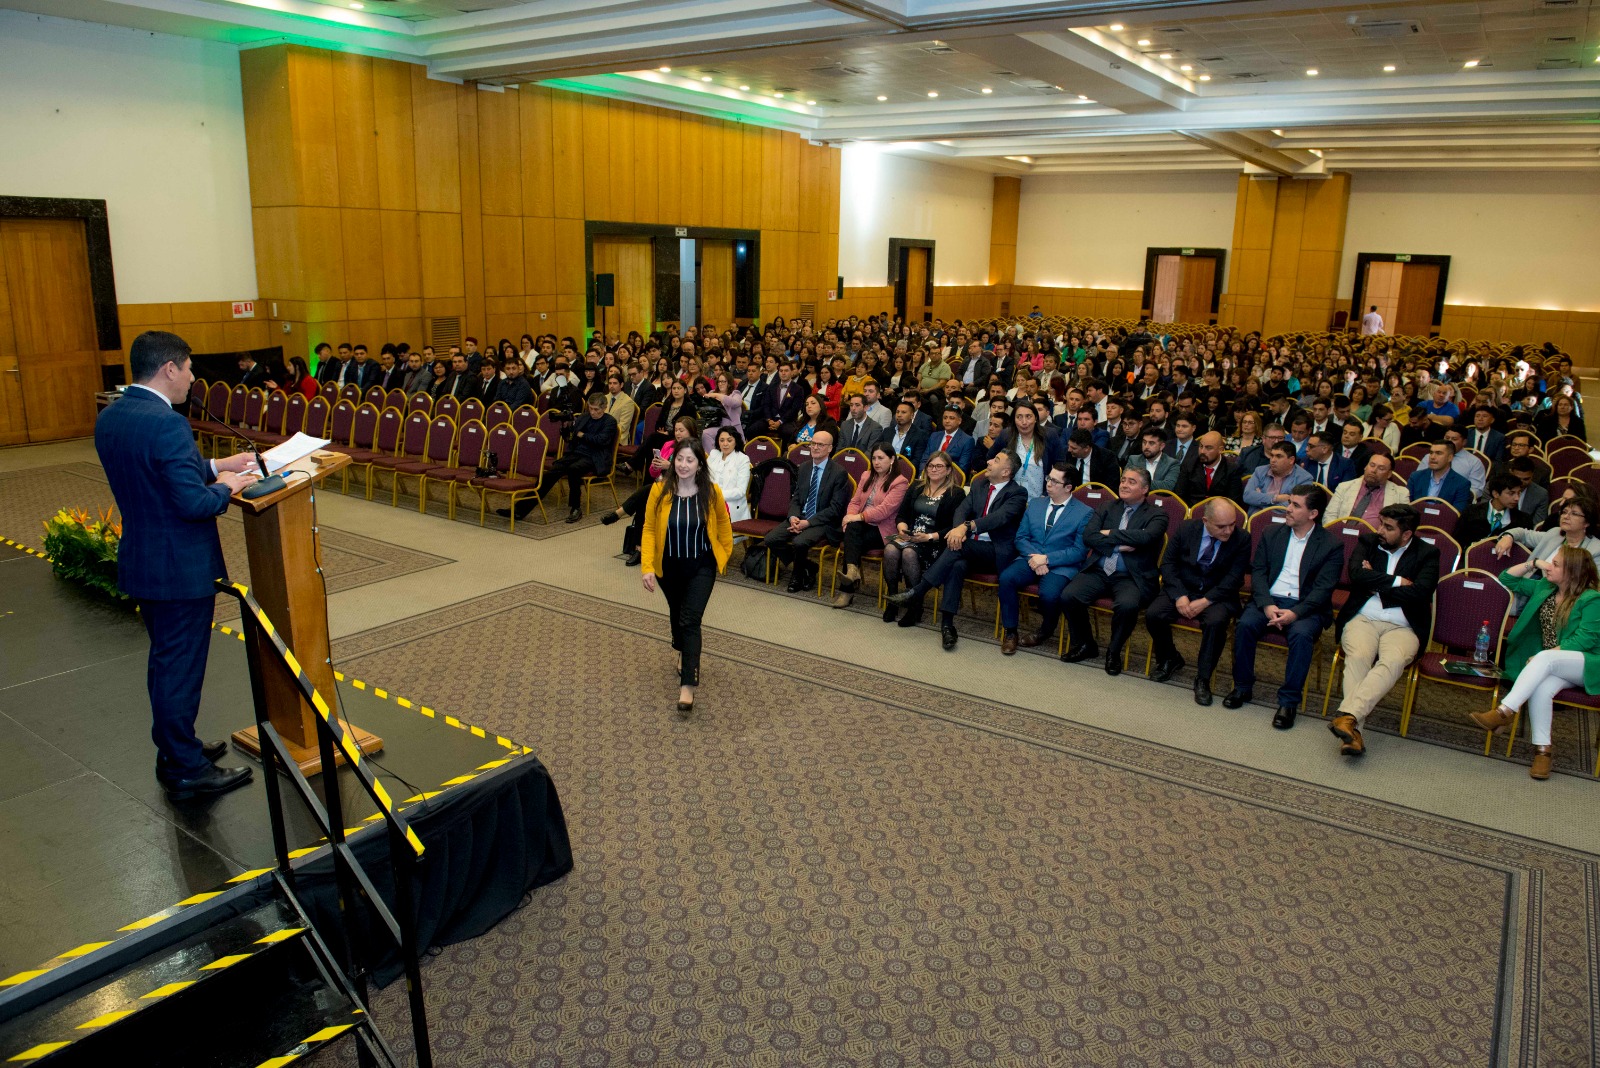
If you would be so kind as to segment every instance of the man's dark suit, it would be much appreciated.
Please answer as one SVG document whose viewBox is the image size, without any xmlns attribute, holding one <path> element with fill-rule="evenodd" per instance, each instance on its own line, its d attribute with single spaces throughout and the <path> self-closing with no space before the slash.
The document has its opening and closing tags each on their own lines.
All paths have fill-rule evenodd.
<svg viewBox="0 0 1600 1068">
<path fill-rule="evenodd" d="M 1452 533 L 1455 539 L 1464 549 L 1477 541 L 1487 537 L 1492 533 L 1503 533 L 1512 528 L 1522 527 L 1526 528 L 1534 526 L 1533 518 L 1515 506 L 1503 516 L 1497 530 L 1491 531 L 1488 515 L 1489 501 L 1483 500 L 1468 506 L 1462 513 Z"/>
<path fill-rule="evenodd" d="M 886 443 L 900 455 L 905 457 L 915 466 L 919 466 L 921 458 L 927 446 L 928 436 L 925 431 L 913 424 L 906 432 L 899 448 L 895 449 L 895 438 L 900 432 L 898 425 L 893 423 L 889 427 L 882 429 L 877 440 Z"/>
<path fill-rule="evenodd" d="M 1252 568 L 1252 601 L 1244 610 L 1235 629 L 1233 680 L 1237 690 L 1250 690 L 1254 686 L 1256 645 L 1269 626 L 1263 609 L 1274 604 L 1294 612 L 1296 620 L 1281 631 L 1287 639 L 1288 651 L 1284 682 L 1278 692 L 1278 705 L 1299 707 L 1317 639 L 1332 620 L 1331 598 L 1343 565 L 1343 545 L 1322 526 L 1319 519 L 1312 525 L 1300 562 L 1298 599 L 1274 598 L 1270 590 L 1282 572 L 1292 528 L 1286 524 L 1273 524 L 1255 550 Z"/>
<path fill-rule="evenodd" d="M 806 383 L 803 378 L 793 378 L 787 385 L 780 383 L 772 385 L 764 400 L 764 419 L 768 421 L 776 421 L 784 427 L 792 427 L 802 416 L 804 400 L 808 392 Z M 770 429 L 763 424 L 763 433 L 771 433 Z"/>
<path fill-rule="evenodd" d="M 1328 466 L 1325 475 L 1326 481 L 1318 477 L 1320 464 L 1308 457 L 1300 462 L 1300 466 L 1310 474 L 1312 478 L 1325 486 L 1331 492 L 1341 483 L 1357 476 L 1358 472 L 1347 459 L 1342 456 L 1340 450 L 1336 449 L 1332 455 L 1324 462 Z"/>
<path fill-rule="evenodd" d="M 626 393 L 634 403 L 641 414 L 652 404 L 657 403 L 660 399 L 659 393 L 648 378 L 642 378 L 639 382 L 627 384 L 625 388 Z"/>
<path fill-rule="evenodd" d="M 386 391 L 402 388 L 406 377 L 407 369 L 403 364 L 397 362 L 387 371 L 382 371 L 380 365 L 380 373 L 375 383 Z"/>
<path fill-rule="evenodd" d="M 1016 557 L 1015 539 L 1028 502 L 1028 491 L 1014 479 L 994 490 L 985 474 L 974 478 L 954 517 L 955 526 L 973 523 L 959 550 L 946 549 L 931 565 L 918 584 L 918 588 L 929 589 L 942 585 L 940 610 L 948 619 L 958 610 L 965 576 L 970 571 L 982 574 L 1000 575 Z"/>
<path fill-rule="evenodd" d="M 1338 614 L 1337 633 L 1341 634 L 1346 623 L 1357 616 L 1370 598 L 1376 594 L 1384 608 L 1399 608 L 1421 644 L 1425 645 L 1431 633 L 1434 591 L 1437 587 L 1441 563 L 1439 549 L 1435 546 L 1414 536 L 1398 562 L 1393 577 L 1387 573 L 1387 558 L 1376 532 L 1363 532 L 1359 537 L 1348 568 L 1350 595 Z M 1413 585 L 1397 585 L 1391 580 L 1395 577 L 1409 579 Z M 1363 567 L 1363 562 L 1370 562 L 1371 567 Z"/>
<path fill-rule="evenodd" d="M 134 385 L 100 414 L 95 427 L 95 445 L 124 522 L 118 555 L 118 584 L 138 604 L 151 641 L 148 684 L 153 716 L 152 736 L 158 751 L 158 774 L 169 779 L 189 779 L 211 771 L 194 730 L 209 651 L 216 578 L 228 578 L 215 519 L 227 509 L 230 495 L 197 450 L 188 422 L 161 395 Z"/>
<path fill-rule="evenodd" d="M 251 367 L 243 373 L 240 384 L 248 388 L 265 388 L 265 384 L 272 376 L 268 368 L 260 363 L 253 363 Z"/>
<path fill-rule="evenodd" d="M 354 383 L 364 391 L 376 384 L 382 370 L 376 362 L 369 359 L 364 362 L 353 360 L 331 379 L 342 386 Z"/>
<path fill-rule="evenodd" d="M 1197 680 L 1208 684 L 1226 643 L 1229 621 L 1240 612 L 1239 596 L 1250 559 L 1250 537 L 1240 524 L 1226 541 L 1212 540 L 1207 548 L 1205 520 L 1198 516 L 1184 522 L 1170 540 L 1161 565 L 1162 589 L 1147 609 L 1146 620 L 1157 662 L 1174 661 L 1178 655 L 1171 635 L 1174 624 L 1199 625 L 1202 634 L 1197 663 Z M 1185 620 L 1177 611 L 1176 602 L 1183 598 L 1210 602 L 1195 620 Z M 1203 565 L 1200 558 L 1204 549 L 1211 548 L 1211 559 Z"/>
<path fill-rule="evenodd" d="M 1492 428 L 1486 432 L 1484 443 L 1479 446 L 1480 432 L 1476 427 L 1468 427 L 1463 431 L 1466 441 L 1466 447 L 1483 453 L 1491 464 L 1497 464 L 1505 458 L 1506 451 L 1504 443 L 1504 435 L 1498 430 Z"/>
<path fill-rule="evenodd" d="M 850 448 L 856 449 L 865 454 L 881 436 L 882 428 L 874 421 L 869 418 L 864 418 L 858 427 L 853 420 L 848 418 L 840 423 L 836 432 L 835 451 Z"/>
<path fill-rule="evenodd" d="M 1113 612 L 1106 658 L 1120 666 L 1122 652 L 1137 623 L 1139 610 L 1152 601 L 1157 591 L 1157 565 L 1168 524 L 1167 512 L 1148 500 L 1132 509 L 1125 528 L 1121 525 L 1128 507 L 1120 498 L 1101 506 L 1085 529 L 1084 542 L 1088 552 L 1083 568 L 1062 593 L 1061 601 L 1069 629 L 1069 644 L 1074 650 L 1093 646 L 1089 613 L 1091 604 L 1105 595 L 1113 599 Z M 1104 564 L 1115 557 L 1121 564 L 1109 575 Z M 1131 551 L 1118 552 L 1120 546 L 1129 546 Z"/>
<path fill-rule="evenodd" d="M 797 534 L 790 532 L 787 522 L 775 528 L 764 537 L 763 544 L 783 564 L 792 564 L 809 575 L 813 568 L 805 563 L 810 549 L 825 541 L 831 545 L 839 545 L 842 539 L 841 524 L 851 496 L 850 479 L 844 468 L 830 460 L 824 462 L 814 509 L 808 516 L 807 507 L 816 466 L 809 460 L 799 466 L 792 484 L 789 518 L 803 518 L 808 520 L 808 526 Z"/>
<path fill-rule="evenodd" d="M 1207 467 L 1200 462 L 1197 452 L 1192 459 L 1180 469 L 1175 491 L 1190 507 L 1209 497 L 1220 496 L 1237 500 L 1240 491 L 1237 465 L 1232 457 L 1225 455 L 1221 456 L 1207 484 Z"/>
<path fill-rule="evenodd" d="M 522 406 L 534 404 L 534 397 L 531 384 L 525 374 L 500 380 L 497 399 L 511 407 L 513 411 Z"/>
<path fill-rule="evenodd" d="M 471 396 L 481 401 L 486 408 L 500 399 L 501 391 L 501 381 L 498 376 L 492 376 L 487 379 L 479 378 L 474 381 Z"/>
<path fill-rule="evenodd" d="M 1115 488 L 1120 480 L 1120 469 L 1114 456 L 1107 450 L 1099 446 L 1090 446 L 1090 453 L 1082 459 L 1072 454 L 1069 448 L 1063 450 L 1062 458 L 1069 466 L 1068 476 L 1076 487 L 1092 482 Z M 1087 470 L 1088 478 L 1084 478 L 1084 459 L 1088 462 Z"/>
<path fill-rule="evenodd" d="M 435 397 L 451 396 L 460 399 L 464 399 L 472 394 L 474 383 L 473 377 L 467 372 L 460 372 L 448 371 L 443 379 L 438 380 L 431 391 Z"/>
<path fill-rule="evenodd" d="M 320 361 L 316 371 L 315 378 L 319 383 L 323 382 L 336 381 L 342 368 L 343 362 L 337 356 L 330 356 Z"/>
</svg>

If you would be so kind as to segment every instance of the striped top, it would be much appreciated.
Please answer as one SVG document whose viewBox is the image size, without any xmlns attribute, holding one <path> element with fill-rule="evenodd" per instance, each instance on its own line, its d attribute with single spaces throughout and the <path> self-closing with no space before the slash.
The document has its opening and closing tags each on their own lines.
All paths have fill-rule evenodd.
<svg viewBox="0 0 1600 1068">
<path fill-rule="evenodd" d="M 664 538 L 664 558 L 692 560 L 713 555 L 710 542 L 697 497 L 686 497 L 674 494 Z"/>
</svg>

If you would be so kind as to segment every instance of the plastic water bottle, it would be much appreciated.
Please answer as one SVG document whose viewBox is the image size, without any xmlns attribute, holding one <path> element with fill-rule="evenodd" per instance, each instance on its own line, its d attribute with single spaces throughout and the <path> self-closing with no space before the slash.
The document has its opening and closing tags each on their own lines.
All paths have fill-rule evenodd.
<svg viewBox="0 0 1600 1068">
<path fill-rule="evenodd" d="M 1478 664 L 1490 664 L 1492 640 L 1488 621 L 1483 621 L 1476 638 L 1474 652 L 1474 661 Z"/>
</svg>

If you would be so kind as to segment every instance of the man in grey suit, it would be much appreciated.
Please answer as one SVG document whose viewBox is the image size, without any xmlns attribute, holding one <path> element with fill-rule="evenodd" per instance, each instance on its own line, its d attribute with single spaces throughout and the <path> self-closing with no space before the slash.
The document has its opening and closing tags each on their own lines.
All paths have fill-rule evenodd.
<svg viewBox="0 0 1600 1068">
<path fill-rule="evenodd" d="M 1528 456 L 1520 456 L 1509 461 L 1508 469 L 1520 481 L 1522 489 L 1516 507 L 1530 517 L 1530 523 L 1536 526 L 1544 522 L 1548 516 L 1549 506 L 1549 492 L 1538 484 L 1536 480 L 1538 465 L 1534 459 Z"/>
<path fill-rule="evenodd" d="M 1166 432 L 1157 426 L 1146 426 L 1140 436 L 1140 458 L 1132 461 L 1129 466 L 1138 466 L 1146 469 L 1150 477 L 1151 489 L 1172 491 L 1176 488 L 1181 468 L 1180 462 L 1166 451 L 1168 442 Z"/>
</svg>

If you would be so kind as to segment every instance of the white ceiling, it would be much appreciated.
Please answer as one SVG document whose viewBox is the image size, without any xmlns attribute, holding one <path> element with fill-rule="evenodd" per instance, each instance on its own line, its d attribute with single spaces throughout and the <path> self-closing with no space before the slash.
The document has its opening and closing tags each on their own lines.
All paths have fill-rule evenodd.
<svg viewBox="0 0 1600 1068">
<path fill-rule="evenodd" d="M 293 41 L 426 63 L 434 76 L 506 84 L 536 81 L 794 130 L 816 141 L 869 140 L 956 165 L 1006 173 L 1228 169 L 1303 175 L 1336 169 L 1600 168 L 1600 0 L 1495 0 L 1315 5 L 1305 0 L 1223 0 L 1175 5 L 1169 0 L 1123 6 L 1095 0 L 1037 3 L 924 0 L 364 0 L 359 9 L 348 0 L 0 0 L 1 7 L 255 45 Z"/>
</svg>

